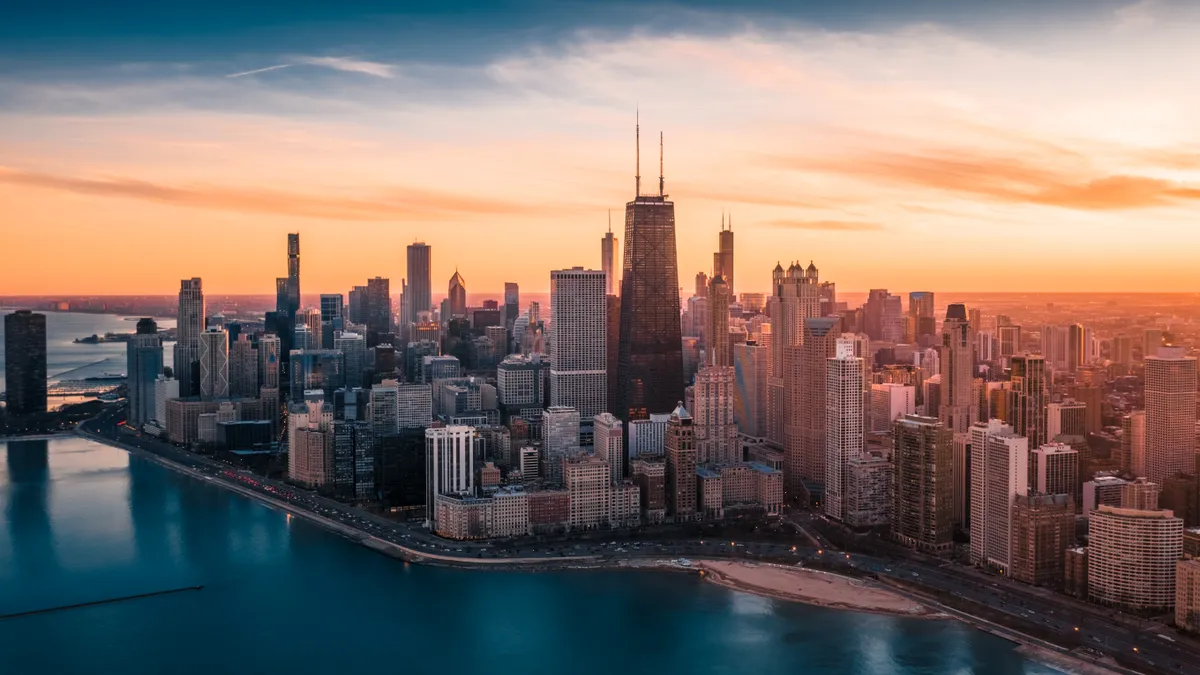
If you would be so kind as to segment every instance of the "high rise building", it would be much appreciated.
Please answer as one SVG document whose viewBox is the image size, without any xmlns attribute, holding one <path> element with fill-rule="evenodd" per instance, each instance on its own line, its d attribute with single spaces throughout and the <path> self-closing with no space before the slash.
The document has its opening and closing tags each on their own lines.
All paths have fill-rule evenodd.
<svg viewBox="0 0 1200 675">
<path fill-rule="evenodd" d="M 137 323 L 135 335 L 127 342 L 127 372 L 128 424 L 136 429 L 155 418 L 155 405 L 154 386 L 163 369 L 163 349 L 156 322 L 151 318 L 142 318 Z M 12 352 L 7 352 L 10 359 L 14 357 Z"/>
<path fill-rule="evenodd" d="M 735 400 L 734 417 L 739 433 L 754 438 L 765 438 L 767 434 L 767 406 L 766 401 L 767 377 L 770 355 L 768 346 L 750 343 L 733 345 L 735 388 Z"/>
<path fill-rule="evenodd" d="M 707 354 L 705 361 L 707 365 L 727 367 L 733 365 L 729 332 L 731 293 L 730 287 L 720 274 L 713 276 L 709 286 L 708 303 L 708 329 L 705 333 Z"/>
<path fill-rule="evenodd" d="M 431 252 L 431 247 L 422 242 L 415 242 L 407 247 L 407 267 L 406 306 L 410 314 L 404 318 L 406 323 L 417 323 L 420 319 L 420 313 L 432 311 Z"/>
<path fill-rule="evenodd" d="M 1068 370 L 1074 372 L 1087 363 L 1088 343 L 1088 332 L 1081 324 L 1070 324 L 1067 328 L 1068 347 L 1067 352 Z"/>
<path fill-rule="evenodd" d="M 368 290 L 366 286 L 353 286 L 347 297 L 347 318 L 350 323 L 361 326 L 366 324 L 367 320 L 367 300 Z"/>
<path fill-rule="evenodd" d="M 260 386 L 264 388 L 278 389 L 280 385 L 280 359 L 281 339 L 275 334 L 266 334 L 259 338 L 257 351 L 260 372 L 259 376 Z"/>
<path fill-rule="evenodd" d="M 343 308 L 344 306 L 342 294 L 321 294 L 319 299 L 320 303 L 320 313 L 322 323 L 332 323 L 336 324 L 343 320 Z M 340 329 L 341 325 L 335 326 Z"/>
<path fill-rule="evenodd" d="M 973 563 L 1000 570 L 1005 573 L 1010 572 L 1013 532 L 1013 506 L 1016 496 L 1028 494 L 1029 458 L 1028 439 L 1014 433 L 1012 427 L 997 420 L 973 424 L 970 429 L 970 469 L 971 473 L 970 510 L 971 559 Z"/>
<path fill-rule="evenodd" d="M 934 306 L 934 293 L 930 291 L 914 291 L 909 293 L 909 321 L 913 327 L 914 341 L 918 344 L 929 344 L 936 334 L 936 320 Z M 947 330 L 943 328 L 943 336 Z M 966 321 L 966 315 L 962 319 Z M 952 311 L 948 307 L 948 312 Z"/>
<path fill-rule="evenodd" d="M 836 342 L 839 336 L 840 319 L 835 317 L 806 318 L 803 322 L 803 343 L 798 347 L 793 347 L 785 375 L 784 409 L 787 421 L 784 430 L 785 476 L 785 490 L 791 500 L 810 499 L 813 492 L 825 481 L 826 360 L 836 355 Z"/>
<path fill-rule="evenodd" d="M 1191 558 L 1177 561 L 1176 568 L 1175 625 L 1180 628 L 1193 633 L 1200 633 L 1200 559 Z"/>
<path fill-rule="evenodd" d="M 504 289 L 504 326 L 507 331 L 508 335 L 512 335 L 516 320 L 520 313 L 519 307 L 520 301 L 520 295 L 518 283 L 513 282 L 505 282 Z M 504 354 L 512 353 L 512 349 L 510 344 L 503 345 Z"/>
<path fill-rule="evenodd" d="M 1195 471 L 1196 441 L 1196 422 L 1197 358 L 1186 356 L 1182 347 L 1159 347 L 1156 355 L 1145 358 L 1144 387 L 1145 413 L 1145 446 L 1146 476 L 1152 481 L 1160 483 L 1166 478 L 1177 473 L 1189 473 Z"/>
<path fill-rule="evenodd" d="M 601 241 L 601 268 L 605 276 L 605 288 L 606 295 L 617 295 L 617 282 L 616 253 L 618 242 L 611 229 L 611 212 L 610 210 L 608 230 Z"/>
<path fill-rule="evenodd" d="M 1013 357 L 1020 353 L 1022 349 L 1021 326 L 1017 325 L 1002 325 L 997 327 L 997 338 L 998 346 L 997 355 L 1002 367 L 1008 365 Z"/>
<path fill-rule="evenodd" d="M 288 266 L 288 287 L 287 294 L 294 319 L 294 312 L 299 309 L 301 302 L 300 273 L 300 246 L 299 233 L 288 233 L 287 238 Z"/>
<path fill-rule="evenodd" d="M 694 297 L 707 299 L 709 279 L 708 275 L 705 272 L 701 271 L 696 273 L 695 282 L 695 292 Z"/>
<path fill-rule="evenodd" d="M 697 372 L 694 387 L 694 404 L 692 410 L 694 436 L 698 463 L 702 465 L 711 464 L 719 465 L 730 464 L 741 461 L 741 452 L 737 437 L 737 426 L 734 420 L 734 405 L 735 377 L 734 368 L 723 366 L 706 366 Z"/>
<path fill-rule="evenodd" d="M 457 269 L 448 282 L 447 303 L 448 301 L 448 314 L 442 317 L 442 322 L 446 323 L 452 318 L 457 318 L 466 317 L 467 313 L 467 293 L 465 281 Z"/>
<path fill-rule="evenodd" d="M 242 333 L 232 340 L 229 351 L 229 396 L 236 398 L 253 398 L 259 395 L 259 358 L 256 350 L 248 335 Z"/>
<path fill-rule="evenodd" d="M 953 433 L 943 427 L 935 418 L 907 415 L 893 425 L 893 454 L 894 474 L 891 531 L 894 538 L 905 545 L 926 552 L 940 555 L 949 553 L 953 545 L 952 455 L 953 451 Z"/>
<path fill-rule="evenodd" d="M 895 383 L 871 384 L 871 398 L 870 425 L 871 431 L 880 433 L 889 431 L 896 420 L 915 413 L 916 390 L 914 386 Z"/>
<path fill-rule="evenodd" d="M 173 354 L 173 367 L 174 377 L 180 382 L 180 395 L 184 397 L 200 394 L 199 370 L 200 350 L 200 336 L 205 330 L 205 304 L 201 278 L 182 279 L 178 299 L 177 326 L 177 339 Z"/>
<path fill-rule="evenodd" d="M 1066 561 L 1066 550 L 1074 543 L 1075 519 L 1075 504 L 1068 494 L 1030 494 L 1016 496 L 1012 509 L 1012 538 L 1010 546 L 1010 574 L 1012 578 L 1025 583 L 1055 587 L 1062 585 Z"/>
<path fill-rule="evenodd" d="M 325 345 L 323 341 L 324 334 L 322 318 L 320 310 L 315 308 L 311 308 L 302 310 L 297 313 L 297 330 L 306 329 L 309 336 L 306 346 L 300 346 L 298 345 L 294 348 L 301 349 L 316 349 L 329 348 L 331 345 Z"/>
<path fill-rule="evenodd" d="M 561 485 L 563 460 L 570 454 L 578 450 L 580 446 L 580 416 L 577 409 L 567 406 L 551 406 L 544 411 L 542 419 L 543 423 L 543 449 L 545 460 L 542 470 L 547 480 Z"/>
<path fill-rule="evenodd" d="M 369 416 L 374 434 L 380 436 L 399 433 L 399 383 L 395 380 L 386 379 L 382 382 L 372 385 L 369 396 Z M 432 394 L 429 392 L 430 409 L 432 405 Z"/>
<path fill-rule="evenodd" d="M 666 472 L 666 511 L 668 516 L 677 522 L 695 519 L 697 508 L 697 457 L 692 416 L 680 403 L 671 414 L 669 418 L 665 435 Z"/>
<path fill-rule="evenodd" d="M 576 409 L 581 419 L 590 421 L 594 416 L 607 411 L 607 308 L 604 271 L 576 268 L 551 271 L 551 342 L 550 395 L 552 406 L 567 406 Z"/>
<path fill-rule="evenodd" d="M 881 526 L 889 524 L 892 507 L 893 471 L 893 464 L 882 452 L 865 452 L 849 459 L 845 480 L 845 504 L 843 508 L 843 520 L 849 527 L 862 528 Z"/>
<path fill-rule="evenodd" d="M 1154 511 L 1159 509 L 1159 498 L 1161 494 L 1161 484 L 1151 482 L 1144 478 L 1138 478 L 1133 481 L 1127 483 L 1121 487 L 1121 494 L 1120 507 L 1125 508 Z"/>
<path fill-rule="evenodd" d="M 1122 418 L 1122 427 L 1120 467 L 1124 471 L 1130 472 L 1135 476 L 1147 476 L 1146 453 L 1146 411 L 1132 411 Z"/>
<path fill-rule="evenodd" d="M 377 277 L 368 280 L 364 307 L 367 331 L 367 347 L 375 347 L 385 340 L 384 335 L 391 333 L 392 320 L 391 315 L 390 280 L 385 278 Z"/>
<path fill-rule="evenodd" d="M 18 310 L 5 316 L 5 342 L 6 412 L 11 415 L 23 415 L 47 412 L 47 339 L 45 315 L 27 310 Z"/>
<path fill-rule="evenodd" d="M 397 425 L 399 429 L 420 429 L 430 426 L 433 420 L 433 387 L 429 384 L 421 384 L 397 383 Z"/>
<path fill-rule="evenodd" d="M 804 343 L 804 320 L 821 316 L 821 291 L 817 269 L 810 263 L 808 271 L 793 261 L 786 272 L 779 263 L 772 272 L 772 293 L 767 302 L 767 309 L 771 319 L 771 335 L 767 393 L 767 435 L 770 440 L 781 444 L 785 443 L 785 428 L 789 423 L 789 415 L 795 414 L 794 402 L 788 400 L 788 391 L 796 392 L 796 386 L 788 386 L 789 372 L 793 378 L 799 373 L 799 352 L 793 350 Z"/>
<path fill-rule="evenodd" d="M 1137 612 L 1161 612 L 1174 608 L 1176 589 L 1176 563 L 1182 553 L 1183 521 L 1168 510 L 1141 510 L 1101 505 L 1089 518 L 1089 539 L 1087 569 L 1089 601 Z"/>
<path fill-rule="evenodd" d="M 357 333 L 343 331 L 334 338 L 332 345 L 335 350 L 343 352 L 344 358 L 346 386 L 355 387 L 365 386 L 366 372 L 372 368 L 368 360 L 368 352 L 366 340 L 363 336 Z"/>
<path fill-rule="evenodd" d="M 713 277 L 719 276 L 723 278 L 731 297 L 735 297 L 734 282 L 734 234 L 732 230 L 732 219 L 731 214 L 726 228 L 724 215 L 722 221 L 722 227 L 719 233 L 718 244 L 718 250 L 714 254 Z"/>
<path fill-rule="evenodd" d="M 674 205 L 664 192 L 660 142 L 660 170 L 658 196 L 641 195 L 639 167 L 635 184 L 635 199 L 626 205 L 626 225 L 621 284 L 621 307 L 617 399 L 612 411 L 623 420 L 647 419 L 650 413 L 665 413 L 683 398 L 683 360 L 680 315 L 679 277 L 676 254 Z"/>
<path fill-rule="evenodd" d="M 895 344 L 903 342 L 905 331 L 906 319 L 903 312 L 902 299 L 898 296 L 890 294 L 886 289 L 873 289 L 869 291 L 868 298 L 863 307 L 863 330 L 871 339 Z"/>
<path fill-rule="evenodd" d="M 1087 436 L 1087 408 L 1084 403 L 1068 399 L 1066 400 L 1047 404 L 1047 430 L 1046 435 L 1048 439 L 1053 439 L 1061 435 Z"/>
<path fill-rule="evenodd" d="M 949 304 L 942 330 L 942 350 L 940 355 L 941 389 L 941 400 L 939 404 L 939 419 L 944 426 L 956 434 L 966 434 L 973 420 L 977 408 L 973 405 L 972 390 L 974 363 L 973 342 L 965 306 L 961 304 Z"/>
<path fill-rule="evenodd" d="M 1068 445 L 1061 443 L 1048 443 L 1030 452 L 1030 471 L 1032 478 L 1029 491 L 1052 495 L 1067 495 L 1071 497 L 1073 505 L 1082 505 L 1082 484 L 1078 451 Z"/>
<path fill-rule="evenodd" d="M 482 451 L 479 437 L 474 428 L 466 425 L 432 427 L 425 430 L 426 448 L 426 526 L 432 531 L 438 531 L 436 512 L 437 497 L 441 495 L 456 495 L 467 496 L 475 494 L 475 463 L 482 460 Z"/>
<path fill-rule="evenodd" d="M 862 454 L 864 447 L 863 370 L 862 359 L 856 355 L 854 338 L 838 338 L 835 356 L 826 360 L 824 489 L 823 504 L 825 514 L 838 521 L 844 521 L 846 517 L 849 460 Z"/>
<path fill-rule="evenodd" d="M 606 463 L 610 469 L 610 482 L 617 485 L 624 479 L 625 465 L 625 453 L 622 422 L 610 413 L 605 412 L 595 415 L 593 420 L 594 436 L 594 454 Z"/>
<path fill-rule="evenodd" d="M 212 327 L 200 335 L 200 357 L 199 361 L 200 385 L 200 397 L 205 400 L 225 398 L 229 397 L 229 350 L 228 335 L 225 330 Z"/>
<path fill-rule="evenodd" d="M 1007 421 L 1013 428 L 1014 432 L 1027 438 L 1031 446 L 1039 447 L 1048 441 L 1046 415 L 1048 400 L 1048 392 L 1047 371 L 1044 357 L 1026 353 L 1013 356 L 1010 361 L 1011 369 L 1011 387 L 1008 392 Z"/>
</svg>

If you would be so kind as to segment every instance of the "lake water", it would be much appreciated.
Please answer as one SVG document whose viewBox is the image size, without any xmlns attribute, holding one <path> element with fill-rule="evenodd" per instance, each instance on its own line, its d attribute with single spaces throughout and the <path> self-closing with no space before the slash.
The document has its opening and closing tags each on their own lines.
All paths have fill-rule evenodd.
<svg viewBox="0 0 1200 675">
<path fill-rule="evenodd" d="M 404 675 L 473 673 L 770 674 L 1049 674 L 1057 671 L 1024 660 L 1010 643 L 957 622 L 896 618 L 815 608 L 738 593 L 685 575 L 657 572 L 521 572 L 456 570 L 410 565 L 373 552 L 298 519 L 115 449 L 80 439 L 0 443 L 0 615 L 201 584 L 202 590 L 0 620 L 0 671 L 8 675 L 35 673 L 209 674 L 214 673 L 395 673 Z"/>
<path fill-rule="evenodd" d="M 73 340 L 95 334 L 101 336 L 108 332 L 131 333 L 135 331 L 137 317 L 126 317 L 118 315 L 39 311 L 47 316 L 47 378 L 51 383 L 61 380 L 78 380 L 110 373 L 126 374 L 126 343 L 77 344 Z M 5 356 L 3 346 L 4 322 L 0 319 L 0 390 L 4 389 L 4 370 Z M 173 342 L 164 346 L 164 364 L 171 365 Z M 156 319 L 160 330 L 175 326 L 175 319 Z M 64 402 L 60 399 L 50 399 L 51 407 Z M 0 315 L 11 313 L 12 309 L 0 309 Z"/>
</svg>

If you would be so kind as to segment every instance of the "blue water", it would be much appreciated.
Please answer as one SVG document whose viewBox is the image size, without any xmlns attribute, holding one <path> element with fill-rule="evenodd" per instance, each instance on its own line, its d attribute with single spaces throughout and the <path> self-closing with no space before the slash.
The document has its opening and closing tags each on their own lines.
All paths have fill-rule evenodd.
<svg viewBox="0 0 1200 675">
<path fill-rule="evenodd" d="M 51 383 L 65 379 L 76 380 L 99 376 L 105 373 L 126 373 L 126 343 L 76 344 L 73 340 L 95 334 L 101 336 L 108 332 L 123 333 L 133 333 L 136 327 L 136 317 L 124 317 L 119 315 L 40 311 L 47 319 L 47 378 Z M 3 321 L 0 319 L 0 391 L 4 386 L 4 376 Z M 170 365 L 174 342 L 164 346 L 164 363 Z M 175 326 L 175 319 L 157 319 L 160 330 Z M 0 315 L 11 313 L 12 309 L 2 309 Z"/>
<path fill-rule="evenodd" d="M 737 593 L 685 575 L 656 572 L 523 572 L 455 570 L 409 565 L 368 550 L 300 520 L 115 449 L 80 439 L 0 443 L 0 614 L 200 584 L 203 590 L 0 621 L 0 672 L 11 675 L 30 673 L 341 673 L 453 674 L 458 673 L 918 673 L 928 675 L 971 673 L 1053 673 L 1050 669 L 1024 661 L 1010 643 L 952 621 L 902 619 L 814 608 Z"/>
</svg>

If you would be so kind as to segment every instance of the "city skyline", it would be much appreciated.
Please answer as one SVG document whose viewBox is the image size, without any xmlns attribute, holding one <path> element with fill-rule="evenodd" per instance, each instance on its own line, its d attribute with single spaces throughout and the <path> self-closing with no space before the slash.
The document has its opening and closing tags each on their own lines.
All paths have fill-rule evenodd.
<svg viewBox="0 0 1200 675">
<path fill-rule="evenodd" d="M 367 275 L 404 279 L 404 247 L 419 239 L 440 250 L 430 276 L 443 280 L 459 268 L 475 288 L 500 290 L 508 280 L 534 291 L 547 289 L 549 269 L 598 266 L 594 241 L 606 231 L 608 211 L 628 201 L 636 110 L 648 131 L 664 130 L 671 199 L 677 203 L 680 281 L 712 268 L 712 240 L 725 212 L 736 215 L 739 291 L 765 291 L 777 258 L 817 258 L 845 290 L 896 286 L 951 291 L 1197 290 L 1200 280 L 1185 253 L 1200 237 L 1186 226 L 1189 206 L 1200 196 L 1200 155 L 1194 142 L 1200 100 L 1185 86 L 1196 10 L 1180 3 L 1104 1 L 1078 6 L 1023 3 L 1003 22 L 983 3 L 930 3 L 906 10 L 858 1 L 837 14 L 805 2 L 783 11 L 759 3 L 646 6 L 617 19 L 586 2 L 568 16 L 530 5 L 478 16 L 438 46 L 419 39 L 403 50 L 389 46 L 415 24 L 442 29 L 458 20 L 447 13 L 382 12 L 366 2 L 321 11 L 340 28 L 316 39 L 302 25 L 252 12 L 232 24 L 219 4 L 153 38 L 126 39 L 167 19 L 154 14 L 120 27 L 109 21 L 46 37 L 39 9 L 23 9 L 4 31 L 0 63 L 21 63 L 0 76 L 0 192 L 17 227 L 10 240 L 15 259 L 53 262 L 0 269 L 0 287 L 13 294 L 169 292 L 181 276 L 203 277 L 210 293 L 268 293 L 280 271 L 255 257 L 291 231 L 306 239 L 306 289 L 343 292 Z M 1036 257 L 1004 255 L 1005 246 L 1030 239 L 1071 257 L 1072 271 L 1048 283 Z M 113 268 L 131 239 L 178 255 L 148 257 L 133 275 Z M 487 246 L 473 243 L 482 235 L 505 231 L 536 237 L 545 266 L 497 264 L 527 255 L 526 236 L 498 237 Z M 920 239 L 923 256 L 893 256 L 893 249 Z M 516 39 L 495 39 L 511 24 L 532 26 Z M 39 65 L 29 56 L 57 48 L 54 65 Z M 991 250 L 998 264 L 978 266 L 976 253 Z M 1153 74 L 1129 64 L 1156 63 Z"/>
</svg>

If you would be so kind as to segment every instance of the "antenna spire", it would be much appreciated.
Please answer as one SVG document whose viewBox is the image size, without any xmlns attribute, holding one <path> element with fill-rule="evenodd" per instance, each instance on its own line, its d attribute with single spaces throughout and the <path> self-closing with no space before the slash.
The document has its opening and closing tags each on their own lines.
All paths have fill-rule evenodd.
<svg viewBox="0 0 1200 675">
<path fill-rule="evenodd" d="M 612 232 L 611 227 L 611 209 L 608 209 L 608 232 L 610 233 Z"/>
<path fill-rule="evenodd" d="M 722 211 L 721 231 L 725 231 L 725 213 L 723 208 Z"/>
<path fill-rule="evenodd" d="M 665 197 L 664 190 L 663 163 L 663 135 L 660 130 L 660 160 L 659 197 Z"/>
<path fill-rule="evenodd" d="M 635 186 L 635 198 L 640 196 L 640 110 L 635 109 L 635 143 L 636 151 Z"/>
</svg>

